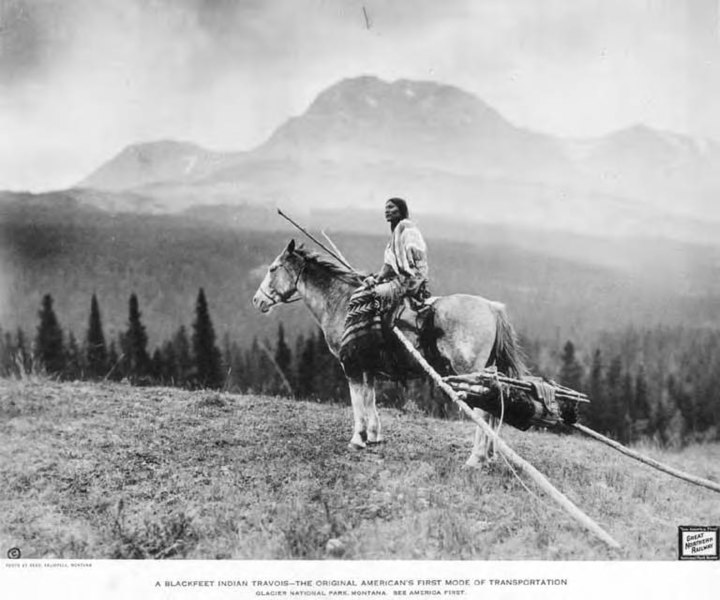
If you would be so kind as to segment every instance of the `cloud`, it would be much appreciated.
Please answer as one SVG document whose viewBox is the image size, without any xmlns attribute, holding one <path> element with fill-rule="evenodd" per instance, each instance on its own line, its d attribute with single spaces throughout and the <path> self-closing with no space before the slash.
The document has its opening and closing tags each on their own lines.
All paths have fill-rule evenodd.
<svg viewBox="0 0 720 600">
<path fill-rule="evenodd" d="M 56 26 L 63 14 L 62 5 L 43 2 L 30 2 L 26 0 L 5 0 L 0 6 L 0 90 L 39 76 L 45 70 L 50 67 L 56 58 L 62 51 L 66 39 L 66 30 Z"/>
<path fill-rule="evenodd" d="M 632 0 L 627 2 L 546 0 L 542 2 L 516 0 L 512 2 L 488 1 L 474 4 L 470 27 L 457 27 L 452 46 L 463 50 L 454 54 L 446 69 L 454 82 L 475 92 L 495 106 L 515 123 L 528 127 L 566 136 L 597 135 L 639 122 L 660 128 L 720 136 L 720 119 L 705 110 L 703 125 L 689 123 L 689 115 L 697 113 L 688 88 L 697 85 L 705 92 L 697 97 L 717 97 L 720 89 L 716 78 L 693 76 L 698 64 L 704 63 L 696 55 L 718 56 L 718 35 L 714 36 L 714 53 L 698 43 L 717 23 L 717 1 L 711 0 L 665 2 L 661 0 Z"/>
<path fill-rule="evenodd" d="M 216 149 L 245 149 L 260 143 L 287 117 L 302 112 L 320 90 L 345 77 L 372 73 L 385 78 L 431 79 L 460 86 L 483 98 L 518 125 L 564 135 L 598 134 L 638 121 L 668 129 L 720 132 L 720 119 L 709 100 L 720 94 L 720 79 L 707 57 L 718 36 L 700 35 L 717 22 L 717 4 L 712 0 L 632 0 L 614 2 L 605 0 L 447 0 L 155 0 L 3 0 L 1 7 L 0 109 L 0 188 L 70 186 L 129 143 L 160 138 L 188 139 Z M 691 110 L 694 101 L 702 110 Z"/>
</svg>

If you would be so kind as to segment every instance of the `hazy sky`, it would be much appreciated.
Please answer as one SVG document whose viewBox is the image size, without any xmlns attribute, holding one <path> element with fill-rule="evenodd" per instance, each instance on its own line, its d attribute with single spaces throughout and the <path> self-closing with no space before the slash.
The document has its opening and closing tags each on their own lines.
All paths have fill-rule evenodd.
<svg viewBox="0 0 720 600">
<path fill-rule="evenodd" d="M 638 122 L 665 129 L 720 139 L 720 25 L 716 0 L 0 0 L 0 189 L 46 189 L 72 185 L 130 143 L 163 138 L 190 140 L 213 149 L 246 150 L 260 143 L 287 117 L 302 112 L 319 91 L 343 78 L 372 73 L 386 79 L 429 79 L 457 85 L 479 96 L 516 124 L 564 136 L 598 135 Z"/>
</svg>

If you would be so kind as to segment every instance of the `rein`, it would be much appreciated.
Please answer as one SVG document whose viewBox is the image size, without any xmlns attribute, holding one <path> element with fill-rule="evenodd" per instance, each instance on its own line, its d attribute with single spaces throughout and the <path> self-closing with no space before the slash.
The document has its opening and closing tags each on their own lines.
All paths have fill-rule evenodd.
<svg viewBox="0 0 720 600">
<path fill-rule="evenodd" d="M 350 265 L 327 235 L 323 232 L 328 241 L 336 252 L 330 250 L 313 236 L 305 229 L 288 216 L 278 209 L 278 214 L 285 219 L 336 260 L 357 276 L 362 276 L 359 272 Z M 279 303 L 286 304 L 296 302 L 303 298 L 299 296 L 293 298 L 292 296 L 297 290 L 297 285 L 304 274 L 307 264 L 307 259 L 303 256 L 303 264 L 297 275 L 292 291 L 285 295 L 278 294 L 275 290 L 270 289 L 274 296 L 262 289 L 259 290 L 264 296 L 273 302 L 272 306 Z M 291 275 L 290 271 L 285 264 L 281 263 L 277 266 L 284 268 L 287 273 Z"/>
<path fill-rule="evenodd" d="M 270 294 L 260 287 L 259 291 L 267 298 L 273 302 L 273 306 L 277 304 L 284 304 L 293 303 L 301 300 L 301 296 L 291 297 L 298 291 L 297 286 L 301 278 L 304 274 L 306 266 L 306 262 L 304 260 L 302 266 L 298 272 L 295 281 L 289 292 L 285 294 L 280 294 L 273 289 L 269 290 L 275 295 Z M 277 266 L 284 269 L 292 278 L 292 274 L 285 264 L 281 263 Z"/>
</svg>

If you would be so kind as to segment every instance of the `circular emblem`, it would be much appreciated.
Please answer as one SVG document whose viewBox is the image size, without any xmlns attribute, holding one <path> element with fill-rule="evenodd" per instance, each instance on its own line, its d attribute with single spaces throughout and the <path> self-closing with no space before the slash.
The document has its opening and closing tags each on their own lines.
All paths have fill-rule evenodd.
<svg viewBox="0 0 720 600">
<path fill-rule="evenodd" d="M 16 547 L 12 547 L 14 548 L 9 549 L 7 553 L 7 557 L 10 559 L 20 559 L 22 554 L 20 549 Z"/>
</svg>

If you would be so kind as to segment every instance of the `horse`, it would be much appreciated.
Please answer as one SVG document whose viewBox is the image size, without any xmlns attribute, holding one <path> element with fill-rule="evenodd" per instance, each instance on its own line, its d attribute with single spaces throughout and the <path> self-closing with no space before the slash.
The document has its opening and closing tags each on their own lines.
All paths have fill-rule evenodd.
<svg viewBox="0 0 720 600">
<path fill-rule="evenodd" d="M 325 256 L 307 249 L 291 240 L 285 248 L 273 261 L 252 300 L 254 307 L 265 313 L 278 306 L 301 298 L 322 330 L 331 353 L 338 359 L 348 305 L 351 295 L 362 282 L 362 275 L 348 269 Z M 508 318 L 503 304 L 474 295 L 454 294 L 437 298 L 432 305 L 435 329 L 439 334 L 436 342 L 438 351 L 452 373 L 459 374 L 479 371 L 494 364 L 500 372 L 512 377 L 518 377 L 527 373 L 517 342 L 514 330 Z M 353 409 L 354 421 L 353 433 L 348 446 L 352 449 L 365 449 L 368 445 L 383 442 L 381 423 L 376 405 L 375 384 L 378 374 L 370 371 L 347 376 Z M 473 449 L 466 465 L 478 466 L 494 456 L 494 444 L 478 425 Z M 482 413 L 489 422 L 495 421 L 489 414 Z"/>
</svg>

